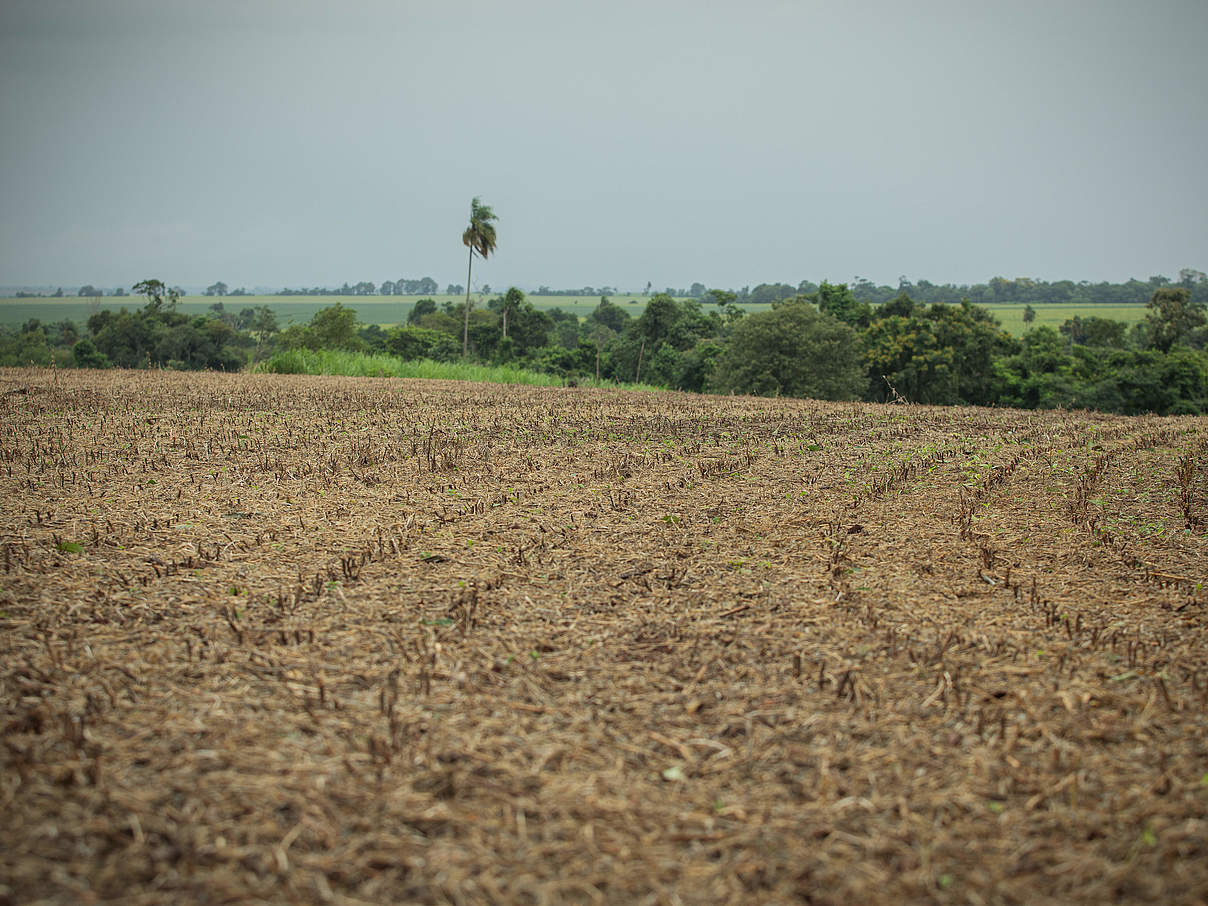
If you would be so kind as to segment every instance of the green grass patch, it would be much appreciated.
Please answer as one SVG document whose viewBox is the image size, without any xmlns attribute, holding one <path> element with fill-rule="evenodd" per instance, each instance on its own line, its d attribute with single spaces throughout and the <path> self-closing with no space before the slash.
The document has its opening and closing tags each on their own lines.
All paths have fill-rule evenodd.
<svg viewBox="0 0 1208 906">
<path fill-rule="evenodd" d="M 1141 304 L 1097 303 L 1069 304 L 1034 304 L 1035 318 L 1030 325 L 1024 322 L 1024 311 L 1027 306 L 1023 303 L 1003 303 L 984 306 L 998 319 L 1005 330 L 1016 336 L 1021 336 L 1026 330 L 1041 326 L 1049 326 L 1056 329 L 1068 320 L 1077 316 L 1082 318 L 1095 317 L 1123 322 L 1130 326 L 1146 319 L 1147 307 Z"/>
<path fill-rule="evenodd" d="M 462 381 L 540 386 L 563 386 L 567 383 L 558 376 L 506 365 L 484 365 L 465 362 L 437 362 L 425 359 L 407 360 L 388 355 L 359 353 L 343 350 L 316 350 L 298 349 L 279 353 L 254 367 L 253 372 L 264 373 L 382 377 Z M 661 389 L 649 385 L 621 384 L 602 380 L 598 386 L 592 379 L 579 379 L 581 385 L 653 391 Z"/>
</svg>

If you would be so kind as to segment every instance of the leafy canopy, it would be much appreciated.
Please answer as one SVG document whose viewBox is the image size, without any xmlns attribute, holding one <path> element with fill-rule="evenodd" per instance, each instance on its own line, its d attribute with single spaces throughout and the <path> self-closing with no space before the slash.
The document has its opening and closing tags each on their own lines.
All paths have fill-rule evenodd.
<svg viewBox="0 0 1208 906">
<path fill-rule="evenodd" d="M 495 251 L 497 242 L 496 230 L 492 222 L 498 219 L 490 207 L 482 204 L 479 197 L 472 198 L 470 222 L 463 234 L 463 244 L 470 248 L 472 254 L 477 253 L 481 258 L 486 259 Z"/>
</svg>

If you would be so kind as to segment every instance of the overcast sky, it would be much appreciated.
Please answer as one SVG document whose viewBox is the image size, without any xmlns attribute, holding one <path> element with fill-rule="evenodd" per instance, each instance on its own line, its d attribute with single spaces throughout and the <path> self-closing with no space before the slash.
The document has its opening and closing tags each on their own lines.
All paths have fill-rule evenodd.
<svg viewBox="0 0 1208 906">
<path fill-rule="evenodd" d="M 432 275 L 441 285 L 466 281 L 466 250 L 460 239 L 475 194 L 499 214 L 497 254 L 474 268 L 475 285 L 674 287 L 865 277 L 895 286 L 899 275 L 941 282 L 982 282 L 993 276 L 1117 280 L 1208 266 L 1208 3 L 1203 0 L 992 0 L 733 0 L 457 0 L 324 3 L 302 0 L 0 0 L 0 284 L 127 286 L 148 276 L 181 285 L 312 286 Z"/>
</svg>

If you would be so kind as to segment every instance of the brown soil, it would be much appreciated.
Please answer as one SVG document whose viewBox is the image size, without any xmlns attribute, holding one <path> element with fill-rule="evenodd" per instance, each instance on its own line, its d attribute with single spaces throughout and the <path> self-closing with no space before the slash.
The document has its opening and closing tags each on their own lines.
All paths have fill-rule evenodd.
<svg viewBox="0 0 1208 906">
<path fill-rule="evenodd" d="M 0 902 L 667 903 L 1205 903 L 1208 892 L 1208 419 L 881 406 L 361 379 L 0 370 Z"/>
</svg>

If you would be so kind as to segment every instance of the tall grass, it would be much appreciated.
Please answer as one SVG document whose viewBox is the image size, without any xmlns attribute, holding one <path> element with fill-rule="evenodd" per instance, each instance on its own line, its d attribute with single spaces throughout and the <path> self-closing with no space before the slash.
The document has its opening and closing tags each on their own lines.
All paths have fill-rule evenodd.
<svg viewBox="0 0 1208 906">
<path fill-rule="evenodd" d="M 562 386 L 567 382 L 558 376 L 504 365 L 485 365 L 462 362 L 440 362 L 424 359 L 407 361 L 391 355 L 358 353 L 345 350 L 321 350 L 295 349 L 277 353 L 267 360 L 251 367 L 254 372 L 265 373 L 432 379 L 541 386 Z M 646 385 L 622 384 L 602 380 L 599 386 L 620 387 L 627 389 L 655 390 L 662 389 Z M 594 380 L 586 379 L 580 383 L 595 386 Z"/>
</svg>

